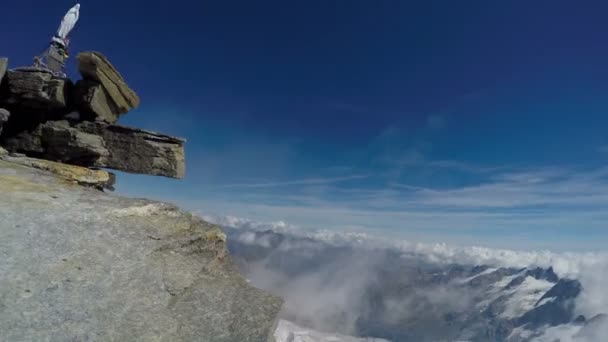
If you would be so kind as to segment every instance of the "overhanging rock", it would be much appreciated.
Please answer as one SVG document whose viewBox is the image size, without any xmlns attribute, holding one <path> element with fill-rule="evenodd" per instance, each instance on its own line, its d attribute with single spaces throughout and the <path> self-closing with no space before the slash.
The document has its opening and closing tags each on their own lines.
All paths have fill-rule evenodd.
<svg viewBox="0 0 608 342">
<path fill-rule="evenodd" d="M 163 176 L 174 178 L 183 178 L 185 170 L 184 152 L 183 148 L 184 140 L 160 134 L 139 129 L 97 122 L 91 122 L 71 123 L 67 121 L 50 121 L 40 125 L 30 132 L 24 132 L 14 137 L 7 139 L 4 143 L 7 149 L 16 152 L 21 152 L 31 156 L 77 165 L 107 168 L 133 173 Z"/>
<path fill-rule="evenodd" d="M 184 178 L 185 165 L 183 144 L 185 140 L 178 138 L 139 129 L 116 125 L 109 125 L 100 123 L 84 122 L 76 127 L 86 133 L 101 136 L 110 152 L 106 160 L 99 160 L 97 166 L 110 168 L 129 172 L 163 176 L 175 178 Z"/>
</svg>

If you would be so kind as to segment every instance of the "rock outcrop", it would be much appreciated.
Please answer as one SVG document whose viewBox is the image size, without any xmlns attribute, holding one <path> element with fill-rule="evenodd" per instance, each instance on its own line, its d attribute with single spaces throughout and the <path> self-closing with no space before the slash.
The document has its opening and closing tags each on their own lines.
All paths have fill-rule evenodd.
<svg viewBox="0 0 608 342">
<path fill-rule="evenodd" d="M 0 280 L 0 330 L 3 341 L 146 341 L 264 342 L 271 341 L 281 303 L 280 299 L 253 287 L 238 273 L 226 251 L 226 236 L 219 228 L 167 204 L 118 197 L 67 183 L 45 172 L 0 160 Z"/>
<path fill-rule="evenodd" d="M 185 166 L 183 139 L 123 126 L 115 125 L 119 117 L 139 105 L 139 98 L 127 85 L 123 78 L 103 55 L 97 52 L 84 52 L 77 56 L 79 70 L 83 78 L 74 85 L 70 80 L 58 77 L 49 71 L 38 68 L 22 68 L 6 71 L 6 76 L 0 78 L 0 145 L 12 152 L 23 153 L 29 156 L 86 167 L 103 167 L 129 172 L 179 178 L 183 178 Z M 6 69 L 6 59 L 0 59 L 0 74 Z"/>
<path fill-rule="evenodd" d="M 100 119 L 108 122 L 113 123 L 117 120 L 119 115 L 126 113 L 139 105 L 139 98 L 127 85 L 122 77 L 103 55 L 98 52 L 84 52 L 77 55 L 78 64 L 78 68 L 84 79 L 80 86 L 80 91 L 85 94 L 84 99 L 90 98 L 93 101 L 84 101 L 83 109 L 91 114 L 95 114 Z"/>
<path fill-rule="evenodd" d="M 24 132 L 5 141 L 5 145 L 9 150 L 20 151 L 32 156 L 76 165 L 101 167 L 136 173 L 143 173 L 178 178 L 182 178 L 184 174 L 183 140 L 164 135 L 143 130 L 97 122 L 82 122 L 78 123 L 65 121 L 50 121 L 40 125 L 30 132 Z"/>
<path fill-rule="evenodd" d="M 9 106 L 50 111 L 64 110 L 68 104 L 68 95 L 71 90 L 72 83 L 68 80 L 56 77 L 51 72 L 42 70 L 35 68 L 22 68 L 14 70 L 10 70 L 6 72 L 5 78 L 7 92 L 3 101 Z"/>
</svg>

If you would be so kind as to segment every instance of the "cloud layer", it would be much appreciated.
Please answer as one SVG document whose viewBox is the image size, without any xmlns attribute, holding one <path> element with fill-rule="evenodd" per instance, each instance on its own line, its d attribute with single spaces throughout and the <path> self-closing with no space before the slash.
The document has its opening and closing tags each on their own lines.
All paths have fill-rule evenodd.
<svg viewBox="0 0 608 342">
<path fill-rule="evenodd" d="M 478 172 L 480 179 L 463 184 L 453 185 L 448 184 L 431 186 L 425 184 L 388 181 L 386 175 L 355 173 L 343 176 L 306 178 L 269 182 L 262 181 L 227 184 L 210 188 L 205 199 L 174 199 L 179 203 L 198 212 L 250 217 L 259 221 L 268 221 L 278 218 L 291 222 L 305 229 L 317 229 L 322 228 L 355 231 L 381 236 L 431 242 L 442 241 L 459 245 L 482 244 L 500 248 L 570 250 L 604 250 L 608 232 L 605 228 L 608 215 L 608 168 L 585 169 L 549 168 L 529 170 L 493 169 L 447 161 L 427 162 L 419 159 L 411 165 L 439 171 L 443 169 L 468 169 L 467 173 Z"/>
<path fill-rule="evenodd" d="M 285 317 L 323 331 L 353 334 L 357 331 L 357 317 L 370 308 L 354 300 L 375 284 L 383 288 L 387 279 L 378 277 L 377 269 L 397 267 L 387 256 L 394 252 L 406 263 L 410 261 L 417 265 L 472 265 L 515 268 L 552 267 L 559 276 L 580 280 L 584 290 L 575 302 L 575 315 L 583 315 L 589 319 L 608 311 L 608 296 L 605 290 L 608 286 L 608 253 L 584 253 L 537 251 L 522 251 L 481 247 L 460 247 L 441 243 L 431 244 L 374 237 L 363 233 L 342 233 L 331 230 L 303 231 L 284 222 L 264 223 L 233 217 L 218 217 L 208 216 L 204 219 L 228 227 L 236 227 L 238 234 L 233 235 L 241 246 L 259 246 L 272 252 L 248 266 L 248 275 L 253 283 L 263 288 L 271 289 L 288 300 L 285 307 Z M 395 319 L 395 324 L 409 315 L 420 315 L 421 309 L 430 316 L 442 317 L 451 312 L 458 312 L 472 305 L 474 293 L 451 287 L 434 286 L 423 290 L 414 289 L 384 302 L 385 310 L 380 319 L 385 323 Z M 603 322 L 595 325 L 572 324 L 532 331 L 522 330 L 520 336 L 534 336 L 540 341 L 554 341 L 556 337 L 566 341 L 591 342 L 608 328 Z M 268 233 L 260 234 L 255 232 L 279 232 L 295 238 L 277 241 L 277 236 Z M 273 253 L 280 253 L 281 267 L 269 263 Z M 312 258 L 325 261 L 304 267 L 298 260 L 308 260 Z M 310 267 L 310 271 L 300 274 L 294 270 Z M 411 279 L 405 277 L 399 281 L 405 287 Z"/>
</svg>

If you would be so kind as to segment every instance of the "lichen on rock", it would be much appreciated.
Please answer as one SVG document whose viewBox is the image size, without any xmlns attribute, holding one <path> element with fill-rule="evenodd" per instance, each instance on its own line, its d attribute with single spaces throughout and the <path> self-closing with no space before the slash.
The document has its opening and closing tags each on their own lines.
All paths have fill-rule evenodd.
<svg viewBox="0 0 608 342">
<path fill-rule="evenodd" d="M 24 157 L 15 157 L 8 154 L 8 152 L 4 153 L 0 152 L 0 159 L 12 163 L 47 171 L 67 181 L 77 183 L 77 184 L 102 190 L 104 189 L 113 190 L 113 186 L 115 181 L 115 177 L 112 173 L 102 170 L 97 170 L 40 159 Z"/>
</svg>

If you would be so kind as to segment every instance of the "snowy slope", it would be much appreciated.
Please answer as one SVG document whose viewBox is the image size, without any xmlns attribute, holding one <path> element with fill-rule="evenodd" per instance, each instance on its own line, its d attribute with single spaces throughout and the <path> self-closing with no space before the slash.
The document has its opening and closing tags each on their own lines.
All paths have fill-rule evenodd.
<svg viewBox="0 0 608 342">
<path fill-rule="evenodd" d="M 510 297 L 506 304 L 505 310 L 502 314 L 503 317 L 510 318 L 520 317 L 528 311 L 534 308 L 543 295 L 552 288 L 555 284 L 542 279 L 536 279 L 530 276 L 527 276 L 521 285 L 510 291 L 506 291 L 505 295 L 509 295 Z M 540 305 L 545 304 L 548 300 L 538 304 Z"/>
</svg>

